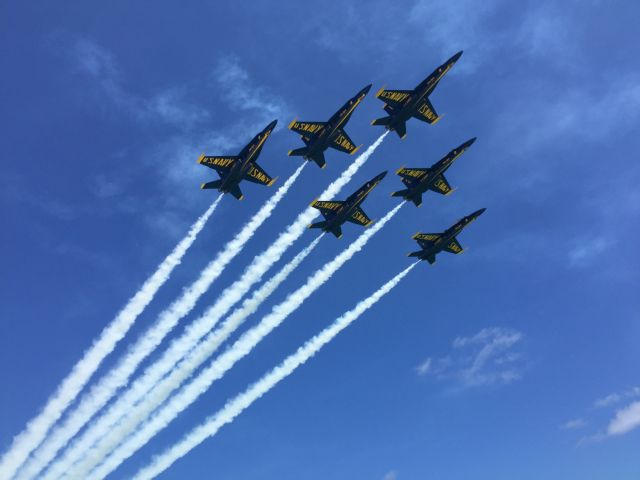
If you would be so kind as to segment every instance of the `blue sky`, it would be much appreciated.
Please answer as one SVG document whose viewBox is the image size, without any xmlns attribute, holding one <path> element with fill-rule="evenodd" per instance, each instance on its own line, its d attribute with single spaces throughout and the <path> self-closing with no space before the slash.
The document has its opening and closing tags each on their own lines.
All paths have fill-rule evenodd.
<svg viewBox="0 0 640 480">
<path fill-rule="evenodd" d="M 408 204 L 369 244 L 248 357 L 114 475 L 125 478 L 285 357 L 304 341 L 405 267 L 415 231 L 439 231 L 479 207 L 488 211 L 459 237 L 468 252 L 461 256 L 441 255 L 434 266 L 420 265 L 392 292 L 313 359 L 228 426 L 166 472 L 163 478 L 310 479 L 521 478 L 637 479 L 640 472 L 640 427 L 621 432 L 611 425 L 640 399 L 640 317 L 638 313 L 640 180 L 637 157 L 640 97 L 637 20 L 640 8 L 630 2 L 436 1 L 430 2 L 334 2 L 307 6 L 297 2 L 263 2 L 223 7 L 215 2 L 192 2 L 187 6 L 145 2 L 3 4 L 0 17 L 2 48 L 0 203 L 3 213 L 0 338 L 0 444 L 3 450 L 39 409 L 88 346 L 216 196 L 197 187 L 216 174 L 195 164 L 200 153 L 234 154 L 261 128 L 276 117 L 280 127 L 265 146 L 259 164 L 284 182 L 301 161 L 285 153 L 301 143 L 285 126 L 294 118 L 323 121 L 363 86 L 410 89 L 458 49 L 466 52 L 430 98 L 444 119 L 432 127 L 413 120 L 403 141 L 391 134 L 344 191 L 345 195 L 382 170 L 391 172 L 363 205 L 370 217 L 381 218 L 395 203 L 388 195 L 402 185 L 392 172 L 401 166 L 426 167 L 474 135 L 479 140 L 452 167 L 446 177 L 458 190 L 448 198 L 428 194 L 420 210 Z M 181 265 L 99 373 L 103 373 L 274 191 L 248 183 L 242 203 L 226 197 Z M 353 158 L 329 151 L 325 171 L 308 165 L 296 185 L 188 318 L 199 314 Z M 261 309 L 261 315 L 359 234 L 357 226 L 346 225 L 343 239 L 327 238 Z M 382 131 L 368 123 L 381 115 L 381 103 L 369 94 L 346 128 L 356 143 L 371 144 Z M 287 261 L 315 236 L 310 231 L 284 256 Z"/>
</svg>

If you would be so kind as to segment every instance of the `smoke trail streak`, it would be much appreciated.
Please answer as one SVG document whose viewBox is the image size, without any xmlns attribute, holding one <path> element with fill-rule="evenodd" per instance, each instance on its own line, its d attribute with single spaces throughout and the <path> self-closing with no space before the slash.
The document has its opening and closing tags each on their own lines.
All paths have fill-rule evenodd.
<svg viewBox="0 0 640 480">
<path fill-rule="evenodd" d="M 183 257 L 217 207 L 222 197 L 221 194 L 192 226 L 187 234 L 163 261 L 111 323 L 106 327 L 63 381 L 38 416 L 29 421 L 24 431 L 15 437 L 11 446 L 0 460 L 0 479 L 5 480 L 11 478 L 18 470 L 34 449 L 40 445 L 50 429 L 74 400 L 105 358 L 125 335 L 140 314 L 153 299 L 158 290 L 169 278 L 174 268 L 181 263 Z"/>
<path fill-rule="evenodd" d="M 179 322 L 185 316 L 193 309 L 197 301 L 220 275 L 231 260 L 236 257 L 255 232 L 270 216 L 277 205 L 300 175 L 306 164 L 302 164 L 225 247 L 204 269 L 197 280 L 184 290 L 181 296 L 162 312 L 155 323 L 140 336 L 118 363 L 83 399 L 78 407 L 52 437 L 52 441 L 47 443 L 34 460 L 33 465 L 25 473 L 24 478 L 33 478 L 54 458 L 56 453 L 82 428 L 84 424 L 114 396 L 119 388 L 126 384 L 141 362 L 150 355 Z"/>
<path fill-rule="evenodd" d="M 230 286 L 226 288 L 214 304 L 198 319 L 191 324 L 183 336 L 174 342 L 158 361 L 148 368 L 119 401 L 93 426 L 84 434 L 55 466 L 51 473 L 45 479 L 56 479 L 84 455 L 85 450 L 90 447 L 100 438 L 108 433 L 112 425 L 129 410 L 130 406 L 145 396 L 147 392 L 171 370 L 177 361 L 181 358 L 212 329 L 216 322 L 232 308 L 268 270 L 304 232 L 308 224 L 318 215 L 318 211 L 308 206 L 265 251 L 256 256 L 240 278 Z M 386 131 L 342 173 L 339 178 L 330 184 L 319 197 L 333 199 L 374 152 L 388 134 Z"/>
<path fill-rule="evenodd" d="M 86 478 L 93 479 L 102 479 L 144 445 L 211 386 L 214 381 L 220 378 L 239 360 L 245 356 L 267 335 L 277 327 L 292 313 L 314 292 L 331 278 L 335 272 L 365 246 L 370 238 L 382 228 L 398 212 L 405 202 L 403 201 L 362 234 L 336 257 L 310 276 L 304 284 L 292 293 L 281 303 L 273 307 L 270 313 L 262 319 L 260 323 L 245 332 L 230 348 L 217 358 L 193 380 L 178 393 L 150 419 L 129 438 L 125 441 L 101 464 Z M 87 472 L 83 471 L 78 476 L 84 479 Z"/>
<path fill-rule="evenodd" d="M 135 407 L 130 406 L 129 410 L 89 452 L 84 457 L 80 463 L 72 469 L 75 476 L 84 477 L 89 470 L 86 466 L 91 464 L 95 466 L 102 459 L 107 455 L 142 422 L 148 418 L 184 381 L 217 350 L 244 321 L 251 313 L 255 312 L 258 308 L 313 250 L 325 234 L 322 233 L 300 252 L 275 275 L 266 282 L 249 297 L 245 299 L 240 307 L 235 309 L 218 329 L 212 331 L 163 379 L 153 387 Z"/>
<path fill-rule="evenodd" d="M 325 345 L 374 305 L 400 282 L 419 262 L 415 262 L 386 283 L 369 297 L 361 301 L 351 310 L 342 315 L 331 325 L 309 340 L 294 353 L 242 393 L 226 403 L 223 408 L 189 433 L 180 441 L 159 455 L 155 456 L 149 465 L 140 470 L 135 476 L 133 480 L 148 480 L 154 478 L 170 467 L 173 463 L 187 454 L 206 439 L 214 436 L 222 426 L 231 422 L 255 401 L 261 397 L 313 356 Z"/>
</svg>

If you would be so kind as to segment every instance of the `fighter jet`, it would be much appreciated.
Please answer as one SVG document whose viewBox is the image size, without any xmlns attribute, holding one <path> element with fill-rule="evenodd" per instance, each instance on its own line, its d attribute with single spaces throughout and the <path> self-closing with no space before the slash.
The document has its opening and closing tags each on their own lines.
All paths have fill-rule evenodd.
<svg viewBox="0 0 640 480">
<path fill-rule="evenodd" d="M 309 225 L 309 228 L 319 228 L 327 232 L 331 232 L 339 239 L 342 235 L 341 225 L 346 221 L 367 227 L 373 222 L 364 212 L 360 207 L 361 203 L 365 200 L 372 189 L 377 186 L 387 173 L 386 170 L 366 183 L 344 201 L 322 201 L 316 200 L 311 203 L 311 206 L 319 210 L 326 220 Z"/>
<path fill-rule="evenodd" d="M 428 98 L 444 75 L 448 72 L 462 55 L 461 50 L 440 66 L 424 80 L 413 90 L 387 90 L 383 88 L 377 92 L 376 97 L 382 100 L 385 104 L 384 109 L 390 116 L 374 120 L 371 124 L 385 126 L 387 130 L 395 131 L 403 139 L 406 135 L 406 122 L 412 117 L 430 124 L 434 124 L 441 118 L 436 112 Z"/>
<path fill-rule="evenodd" d="M 422 194 L 429 190 L 445 195 L 449 195 L 453 190 L 447 181 L 443 174 L 453 163 L 468 148 L 475 142 L 476 138 L 474 137 L 451 151 L 444 157 L 429 168 L 400 168 L 396 173 L 400 176 L 407 189 L 394 192 L 391 196 L 398 197 L 402 197 L 413 202 L 418 208 L 422 203 Z"/>
<path fill-rule="evenodd" d="M 460 220 L 448 229 L 441 233 L 417 233 L 412 237 L 421 247 L 420 251 L 409 253 L 408 256 L 413 257 L 417 257 L 421 260 L 425 260 L 432 264 L 436 261 L 436 254 L 442 251 L 458 254 L 463 252 L 463 248 L 457 240 L 456 237 L 466 226 L 482 214 L 486 209 L 482 208 Z"/>
<path fill-rule="evenodd" d="M 344 126 L 346 125 L 355 109 L 364 98 L 372 86 L 368 85 L 355 95 L 326 122 L 307 122 L 294 120 L 290 123 L 288 128 L 300 134 L 302 139 L 306 146 L 288 152 L 288 156 L 301 156 L 308 161 L 314 161 L 323 169 L 326 164 L 323 152 L 330 147 L 349 154 L 355 154 L 360 147 L 355 145 L 344 130 Z"/>
<path fill-rule="evenodd" d="M 271 186 L 277 179 L 269 176 L 256 162 L 265 142 L 277 124 L 276 119 L 252 139 L 240 152 L 237 156 L 207 156 L 203 154 L 198 158 L 198 163 L 213 169 L 222 177 L 218 180 L 202 184 L 201 189 L 216 189 L 224 193 L 230 193 L 241 201 L 244 197 L 239 187 L 239 183 L 244 180 L 264 185 Z"/>
</svg>

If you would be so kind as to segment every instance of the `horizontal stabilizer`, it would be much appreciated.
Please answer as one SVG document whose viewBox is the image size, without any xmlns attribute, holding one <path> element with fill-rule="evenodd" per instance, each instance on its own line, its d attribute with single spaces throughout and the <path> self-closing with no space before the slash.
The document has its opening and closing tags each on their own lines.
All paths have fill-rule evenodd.
<svg viewBox="0 0 640 480">
<path fill-rule="evenodd" d="M 219 189 L 222 185 L 222 180 L 215 180 L 217 181 L 213 181 L 206 183 L 201 184 L 201 189 Z"/>
<path fill-rule="evenodd" d="M 390 124 L 391 118 L 389 117 L 383 117 L 372 121 L 371 125 L 382 126 L 387 126 Z"/>
<path fill-rule="evenodd" d="M 399 197 L 406 198 L 408 195 L 410 191 L 407 189 L 403 190 L 402 190 L 394 192 L 390 195 L 393 197 Z"/>
<path fill-rule="evenodd" d="M 238 185 L 236 185 L 229 190 L 229 191 L 236 199 L 241 200 L 245 197 L 244 196 L 241 191 Z"/>
<path fill-rule="evenodd" d="M 313 228 L 317 228 L 322 229 L 322 230 L 331 232 L 332 234 L 338 238 L 342 238 L 342 231 L 340 226 L 334 226 L 330 228 L 328 226 L 328 222 L 324 221 L 323 221 L 315 223 L 311 224 L 310 224 L 308 228 L 312 229 Z"/>
<path fill-rule="evenodd" d="M 317 153 L 310 157 L 310 159 L 314 161 L 320 168 L 324 168 L 326 167 L 326 163 L 324 155 L 324 153 L 320 152 L 321 153 Z"/>
<path fill-rule="evenodd" d="M 394 129 L 400 138 L 403 139 L 406 137 L 406 124 L 407 123 L 403 122 L 401 123 L 396 125 Z"/>
<path fill-rule="evenodd" d="M 308 148 L 306 147 L 302 147 L 300 148 L 288 151 L 288 155 L 291 156 L 304 156 L 307 154 L 308 150 Z"/>
</svg>

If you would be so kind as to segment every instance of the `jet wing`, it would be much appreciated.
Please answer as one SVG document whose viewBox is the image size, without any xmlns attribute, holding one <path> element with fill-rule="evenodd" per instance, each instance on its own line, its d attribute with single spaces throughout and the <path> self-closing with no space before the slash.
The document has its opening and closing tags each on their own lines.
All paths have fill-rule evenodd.
<svg viewBox="0 0 640 480">
<path fill-rule="evenodd" d="M 334 149 L 345 152 L 349 154 L 353 154 L 360 148 L 356 146 L 343 129 L 339 129 L 336 136 L 330 145 Z"/>
<path fill-rule="evenodd" d="M 428 248 L 434 245 L 435 243 L 441 236 L 439 233 L 416 233 L 412 238 L 417 241 L 418 244 L 423 248 Z"/>
<path fill-rule="evenodd" d="M 357 207 L 350 217 L 347 219 L 349 222 L 364 226 L 369 226 L 373 222 L 364 212 L 360 207 Z"/>
<path fill-rule="evenodd" d="M 289 129 L 298 133 L 304 137 L 311 140 L 317 137 L 325 126 L 327 122 L 306 122 L 294 120 L 289 124 Z"/>
<path fill-rule="evenodd" d="M 396 174 L 402 177 L 402 182 L 408 186 L 412 186 L 427 175 L 430 170 L 427 168 L 405 168 L 403 167 L 396 171 Z"/>
<path fill-rule="evenodd" d="M 250 168 L 243 178 L 251 182 L 260 184 L 270 186 L 277 180 L 277 177 L 275 178 L 270 177 L 256 162 L 252 162 Z"/>
<path fill-rule="evenodd" d="M 383 88 L 377 92 L 376 97 L 380 99 L 388 105 L 390 105 L 393 107 L 400 107 L 404 105 L 413 93 L 413 90 L 387 90 Z"/>
<path fill-rule="evenodd" d="M 428 98 L 424 98 L 417 106 L 415 111 L 413 117 L 430 124 L 436 123 L 440 118 Z"/>
<path fill-rule="evenodd" d="M 205 156 L 203 153 L 198 160 L 199 164 L 206 166 L 215 170 L 222 176 L 232 168 L 241 158 L 237 156 Z"/>
<path fill-rule="evenodd" d="M 449 243 L 443 250 L 449 252 L 449 253 L 458 254 L 462 253 L 464 250 L 463 248 L 457 240 L 458 239 L 454 238 Z"/>
<path fill-rule="evenodd" d="M 450 194 L 453 190 L 449 183 L 447 181 L 444 175 L 439 175 L 429 187 L 429 190 L 445 195 Z"/>
<path fill-rule="evenodd" d="M 312 202 L 310 206 L 319 210 L 325 218 L 334 214 L 341 208 L 344 203 L 343 201 L 321 201 L 315 200 L 317 201 Z"/>
</svg>

